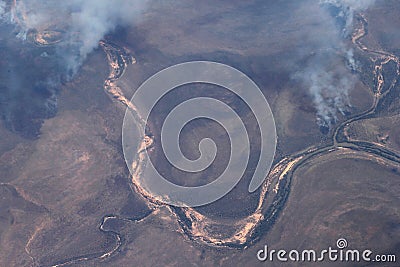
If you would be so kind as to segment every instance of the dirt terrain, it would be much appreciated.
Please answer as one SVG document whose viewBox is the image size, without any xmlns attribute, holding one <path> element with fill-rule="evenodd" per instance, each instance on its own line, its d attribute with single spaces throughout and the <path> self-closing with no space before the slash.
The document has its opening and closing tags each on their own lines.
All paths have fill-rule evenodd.
<svg viewBox="0 0 400 267">
<path fill-rule="evenodd" d="M 400 38 L 398 34 L 400 6 L 397 1 L 384 1 L 359 14 L 353 38 L 345 41 L 354 49 L 355 57 L 362 66 L 352 74 L 356 82 L 349 95 L 351 106 L 348 113 L 342 114 L 328 131 L 324 132 L 316 122 L 316 110 L 307 88 L 293 80 L 292 72 L 299 60 L 298 49 L 314 42 L 313 37 L 305 38 L 304 31 L 312 32 L 322 38 L 328 37 L 316 23 L 320 18 L 316 12 L 305 13 L 294 1 L 281 1 L 268 5 L 259 2 L 227 1 L 220 3 L 209 1 L 200 3 L 192 0 L 153 4 L 139 23 L 132 27 L 119 29 L 104 38 L 98 49 L 91 53 L 74 79 L 63 83 L 57 94 L 57 113 L 23 121 L 35 128 L 35 132 L 13 131 L 3 120 L 0 125 L 0 266 L 239 266 L 264 266 L 257 260 L 256 253 L 266 245 L 278 249 L 320 249 L 335 245 L 338 238 L 345 237 L 351 248 L 370 249 L 377 253 L 398 253 L 400 249 L 400 185 L 400 116 L 399 53 Z M 144 193 L 135 177 L 129 173 L 122 151 L 121 136 L 123 118 L 127 107 L 133 109 L 127 101 L 146 79 L 165 67 L 191 60 L 206 60 L 223 62 L 243 71 L 257 83 L 270 104 L 276 120 L 278 143 L 273 167 L 263 187 L 252 194 L 246 192 L 256 158 L 252 158 L 248 171 L 237 187 L 224 198 L 208 206 L 197 208 L 177 208 L 159 203 Z M 145 143 L 144 148 L 152 149 L 151 158 L 177 181 L 185 181 L 186 175 L 172 169 L 162 160 L 158 131 L 164 115 L 173 102 L 208 93 L 229 102 L 242 113 L 252 131 L 254 156 L 259 142 L 254 119 L 238 100 L 224 91 L 216 92 L 214 87 L 194 86 L 182 88 L 159 105 L 152 122 L 151 145 Z M 183 130 L 183 145 L 188 155 L 196 158 L 198 141 L 211 135 L 221 146 L 218 162 L 208 172 L 195 178 L 210 181 L 223 170 L 228 150 L 223 131 L 210 121 L 200 121 Z M 38 51 L 32 58 L 35 66 L 43 59 Z M 15 52 L 15 60 L 22 65 L 27 59 Z M 139 153 L 137 167 L 144 162 Z M 1 62 L 10 62 L 11 58 L 3 57 Z M 29 107 L 29 101 L 24 99 L 20 102 Z"/>
</svg>

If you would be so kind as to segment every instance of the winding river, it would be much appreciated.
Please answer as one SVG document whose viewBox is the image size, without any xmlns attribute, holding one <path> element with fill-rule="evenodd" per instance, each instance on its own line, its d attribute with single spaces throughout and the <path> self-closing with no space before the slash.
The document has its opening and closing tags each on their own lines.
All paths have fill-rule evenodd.
<svg viewBox="0 0 400 267">
<path fill-rule="evenodd" d="M 399 154 L 384 147 L 377 143 L 353 140 L 347 136 L 346 129 L 353 122 L 364 119 L 376 112 L 379 103 L 395 86 L 400 75 L 400 61 L 398 57 L 388 52 L 369 49 L 362 42 L 362 38 L 368 34 L 368 23 L 364 15 L 356 14 L 358 24 L 352 36 L 352 43 L 356 48 L 372 57 L 375 64 L 373 75 L 376 83 L 374 88 L 372 88 L 374 97 L 372 107 L 360 114 L 356 115 L 337 125 L 332 136 L 331 144 L 323 147 L 310 147 L 283 158 L 273 166 L 261 189 L 257 207 L 253 213 L 247 217 L 233 223 L 217 221 L 202 214 L 190 207 L 180 208 L 166 205 L 142 189 L 139 178 L 143 171 L 148 160 L 146 150 L 154 150 L 153 143 L 153 136 L 149 127 L 144 139 L 140 143 L 135 160 L 132 164 L 133 173 L 130 178 L 132 188 L 147 204 L 149 209 L 154 212 L 164 205 L 169 211 L 171 216 L 175 218 L 181 228 L 181 233 L 191 240 L 210 246 L 243 249 L 256 242 L 272 227 L 282 210 L 290 194 L 291 183 L 296 170 L 311 159 L 336 152 L 342 153 L 346 155 L 350 154 L 390 166 L 400 164 L 400 158 Z M 100 44 L 107 56 L 110 73 L 104 84 L 104 89 L 107 94 L 130 110 L 137 120 L 137 125 L 142 126 L 145 122 L 136 108 L 124 95 L 122 90 L 118 87 L 117 82 L 129 64 L 134 64 L 135 60 L 129 50 L 107 41 L 101 41 Z M 105 226 L 108 220 L 132 220 L 114 215 L 108 215 L 103 218 L 99 229 L 104 232 L 114 234 L 116 239 L 115 246 L 109 251 L 96 255 L 88 255 L 73 259 L 70 259 L 53 266 L 62 266 L 73 263 L 96 259 L 100 260 L 115 255 L 122 246 L 121 237 L 119 233 L 108 230 Z M 383 66 L 393 61 L 397 67 L 396 77 L 391 81 L 385 81 L 383 73 Z M 211 229 L 216 229 L 220 227 L 231 229 L 228 234 L 222 237 L 220 233 L 211 232 Z M 387 90 L 383 91 L 383 84 L 390 84 Z M 146 221 L 145 217 L 135 221 Z"/>
</svg>

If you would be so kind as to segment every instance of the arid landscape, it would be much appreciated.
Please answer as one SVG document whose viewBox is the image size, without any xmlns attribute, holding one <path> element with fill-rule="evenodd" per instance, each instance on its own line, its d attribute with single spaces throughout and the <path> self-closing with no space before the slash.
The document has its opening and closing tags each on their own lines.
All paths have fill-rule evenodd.
<svg viewBox="0 0 400 267">
<path fill-rule="evenodd" d="M 288 266 L 398 266 L 400 259 L 400 53 L 400 3 L 395 0 L 373 1 L 342 0 L 334 1 L 193 1 L 133 1 L 141 11 L 120 13 L 116 10 L 134 8 L 130 5 L 115 7 L 86 2 L 80 6 L 57 6 L 50 0 L 39 3 L 20 0 L 0 1 L 0 116 L 0 266 L 279 266 L 283 262 L 260 262 L 256 254 L 266 245 L 273 249 L 319 250 L 335 246 L 338 238 L 345 238 L 350 249 L 371 250 L 375 254 L 397 256 L 397 262 L 289 262 Z M 142 173 L 150 159 L 171 182 L 192 186 L 202 185 L 213 181 L 224 171 L 230 151 L 229 140 L 223 126 L 208 119 L 196 119 L 182 129 L 180 143 L 183 152 L 190 160 L 199 157 L 199 142 L 204 138 L 212 138 L 217 145 L 218 153 L 212 165 L 202 173 L 188 174 L 172 166 L 164 156 L 161 141 L 161 128 L 168 113 L 181 102 L 200 96 L 214 97 L 230 105 L 244 122 L 250 139 L 251 155 L 244 175 L 232 191 L 217 201 L 201 207 L 176 207 L 165 203 L 144 190 Z M 126 112 L 131 112 L 140 123 L 141 112 L 129 101 L 139 86 L 155 73 L 175 64 L 200 60 L 214 61 L 230 65 L 248 75 L 258 86 L 268 101 L 275 119 L 277 144 L 272 168 L 261 187 L 253 193 L 248 193 L 248 186 L 260 154 L 260 130 L 250 108 L 236 95 L 218 86 L 198 84 L 180 86 L 162 98 L 151 114 L 144 138 L 132 128 L 132 135 L 137 141 L 138 147 L 134 162 L 125 162 L 122 140 L 122 126 Z M 91 13 L 92 4 L 99 17 L 99 34 L 92 36 L 84 23 L 98 23 Z M 46 19 L 59 9 L 59 19 Z M 73 18 L 80 23 L 67 22 Z"/>
</svg>

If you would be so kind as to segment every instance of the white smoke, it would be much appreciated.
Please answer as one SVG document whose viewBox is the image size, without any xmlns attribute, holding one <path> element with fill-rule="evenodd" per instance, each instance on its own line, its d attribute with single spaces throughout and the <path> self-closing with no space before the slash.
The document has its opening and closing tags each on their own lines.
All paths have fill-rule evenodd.
<svg viewBox="0 0 400 267">
<path fill-rule="evenodd" d="M 358 64 L 355 59 L 354 56 L 354 54 L 353 49 L 350 49 L 346 51 L 346 56 L 348 63 L 349 68 L 353 71 L 357 71 L 359 68 Z"/>
<path fill-rule="evenodd" d="M 318 125 L 328 128 L 338 120 L 339 114 L 345 115 L 351 106 L 349 98 L 349 94 L 355 83 L 355 78 L 352 72 L 359 70 L 359 66 L 354 56 L 354 52 L 349 43 L 348 38 L 354 30 L 353 20 L 356 13 L 365 10 L 375 2 L 371 0 L 322 0 L 320 3 L 320 27 L 328 34 L 323 38 L 315 38 L 312 49 L 305 56 L 305 66 L 301 65 L 302 70 L 295 73 L 294 79 L 301 82 L 304 86 L 308 88 L 317 112 L 317 121 Z M 339 11 L 335 17 L 330 14 L 324 8 L 330 5 L 336 7 Z"/>
<path fill-rule="evenodd" d="M 300 72 L 296 73 L 295 78 L 300 79 L 306 87 L 308 87 L 317 111 L 317 121 L 320 126 L 329 127 L 338 120 L 338 113 L 345 115 L 346 110 L 351 106 L 349 99 L 349 92 L 356 82 L 353 76 L 348 74 L 348 70 L 337 60 L 330 55 L 324 53 L 320 55 L 315 55 L 315 58 L 311 59 L 310 64 L 305 69 Z M 329 60 L 335 64 L 320 64 L 326 60 Z M 326 58 L 322 59 L 319 57 L 327 57 L 331 59 Z"/>
<path fill-rule="evenodd" d="M 112 31 L 118 26 L 130 25 L 136 22 L 146 6 L 147 0 L 71 0 L 67 1 L 51 0 L 22 0 L 16 1 L 17 4 L 9 12 L 8 16 L 4 15 L 5 11 L 5 1 L 0 1 L 0 12 L 4 17 L 9 17 L 9 22 L 16 24 L 19 29 L 18 37 L 25 39 L 28 31 L 34 29 L 41 31 L 50 29 L 53 30 L 61 30 L 65 32 L 63 40 L 60 45 L 60 53 L 65 59 L 69 69 L 73 72 L 76 72 L 80 65 L 91 51 L 98 47 L 98 42 L 108 33 Z"/>
<path fill-rule="evenodd" d="M 375 0 L 322 0 L 319 2 L 324 3 L 328 3 L 338 5 L 340 5 L 351 8 L 351 9 L 359 11 L 363 11 L 367 9 L 371 6 L 377 1 Z"/>
<path fill-rule="evenodd" d="M 374 4 L 376 0 L 320 0 L 321 5 L 322 4 L 330 4 L 335 6 L 341 8 L 341 13 L 337 15 L 345 20 L 345 28 L 343 29 L 342 30 L 345 37 L 349 36 L 351 33 L 353 25 L 354 16 L 356 12 L 364 11 L 370 7 Z"/>
<path fill-rule="evenodd" d="M 0 2 L 0 16 L 2 16 L 6 11 L 6 3 L 4 2 Z"/>
<path fill-rule="evenodd" d="M 69 4 L 69 8 L 75 10 L 71 13 L 70 32 L 74 33 L 78 32 L 79 54 L 80 59 L 84 59 L 88 53 L 89 53 L 98 46 L 98 42 L 109 32 L 115 29 L 116 26 L 132 24 L 136 21 L 138 16 L 143 10 L 146 1 L 140 0 L 121 0 L 117 1 L 101 0 L 74 0 Z"/>
</svg>

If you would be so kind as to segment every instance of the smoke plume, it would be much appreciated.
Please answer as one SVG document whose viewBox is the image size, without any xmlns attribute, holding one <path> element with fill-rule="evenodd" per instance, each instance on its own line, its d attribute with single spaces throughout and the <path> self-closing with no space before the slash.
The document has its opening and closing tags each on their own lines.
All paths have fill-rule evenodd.
<svg viewBox="0 0 400 267">
<path fill-rule="evenodd" d="M 330 5 L 336 7 L 341 11 L 336 15 L 336 19 L 340 19 L 345 21 L 344 26 L 342 30 L 344 36 L 346 37 L 351 34 L 351 32 L 353 25 L 353 21 L 355 12 L 359 12 L 367 9 L 375 3 L 375 0 L 321 0 L 321 4 Z"/>
<path fill-rule="evenodd" d="M 7 128 L 29 138 L 36 138 L 40 133 L 40 128 L 44 120 L 56 115 L 57 109 L 57 91 L 63 81 L 72 79 L 90 52 L 96 49 L 100 40 L 119 26 L 128 26 L 136 22 L 145 8 L 146 1 L 140 0 L 71 0 L 67 1 L 51 0 L 0 0 L 0 38 L 2 46 L 0 50 L 0 115 Z"/>
<path fill-rule="evenodd" d="M 91 51 L 98 47 L 98 42 L 108 33 L 112 31 L 118 26 L 124 26 L 134 24 L 144 9 L 147 1 L 139 0 L 119 0 L 115 1 L 103 0 L 72 0 L 68 1 L 48 0 L 30 0 L 28 1 L 16 1 L 16 5 L 12 7 L 8 14 L 4 14 L 5 2 L 0 0 L 0 15 L 3 13 L 2 17 L 8 19 L 10 23 L 16 24 L 19 29 L 18 37 L 25 39 L 29 30 L 36 30 L 40 31 L 49 30 L 55 30 L 62 31 L 63 35 L 63 40 L 57 45 L 58 53 L 66 63 L 67 69 L 70 74 L 75 74 L 79 67 Z"/>
<path fill-rule="evenodd" d="M 324 38 L 316 36 L 312 36 L 313 47 L 307 51 L 301 51 L 304 55 L 301 66 L 302 70 L 296 72 L 293 76 L 294 79 L 301 82 L 304 86 L 308 88 L 317 111 L 317 122 L 322 131 L 326 133 L 329 129 L 338 119 L 339 114 L 345 115 L 351 106 L 349 99 L 349 93 L 355 84 L 355 78 L 353 73 L 359 69 L 350 41 L 354 25 L 353 21 L 356 13 L 365 10 L 373 4 L 374 0 L 322 0 L 319 4 L 318 12 L 320 13 L 320 25 L 327 36 Z M 305 36 L 306 39 L 311 36 Z"/>
</svg>

